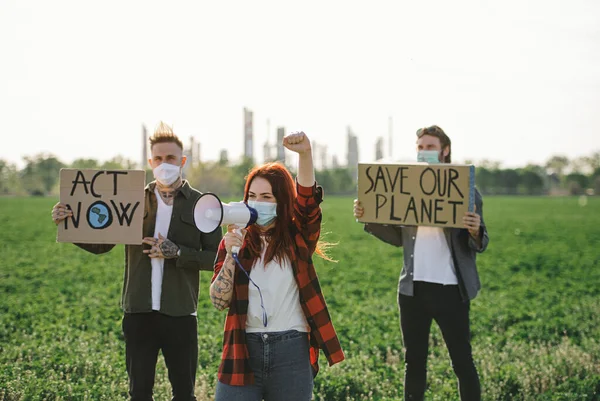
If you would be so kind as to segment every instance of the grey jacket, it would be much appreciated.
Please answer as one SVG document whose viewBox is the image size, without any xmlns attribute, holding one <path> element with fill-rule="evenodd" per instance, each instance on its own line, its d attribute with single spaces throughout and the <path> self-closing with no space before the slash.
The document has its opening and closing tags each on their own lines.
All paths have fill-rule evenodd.
<svg viewBox="0 0 600 401">
<path fill-rule="evenodd" d="M 454 261 L 461 294 L 463 300 L 470 300 L 475 298 L 481 286 L 476 265 L 476 254 L 482 252 L 487 248 L 489 241 L 487 230 L 483 218 L 483 202 L 481 194 L 476 188 L 475 193 L 476 212 L 481 216 L 481 247 L 477 247 L 477 242 L 472 238 L 467 229 L 453 228 L 444 228 L 445 236 Z M 379 239 L 394 246 L 404 247 L 404 261 L 399 284 L 399 293 L 404 295 L 413 296 L 414 249 L 418 226 L 396 226 L 372 223 L 366 223 L 364 227 L 365 231 L 375 236 Z"/>
</svg>

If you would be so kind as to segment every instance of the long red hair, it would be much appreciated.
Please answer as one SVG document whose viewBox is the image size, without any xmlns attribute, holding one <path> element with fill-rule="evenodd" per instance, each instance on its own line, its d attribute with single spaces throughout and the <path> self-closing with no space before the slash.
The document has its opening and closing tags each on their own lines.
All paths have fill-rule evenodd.
<svg viewBox="0 0 600 401">
<path fill-rule="evenodd" d="M 296 191 L 293 177 L 283 164 L 277 162 L 271 162 L 253 168 L 248 174 L 244 191 L 244 202 L 248 201 L 250 186 L 255 178 L 260 177 L 266 180 L 270 183 L 273 195 L 277 203 L 277 211 L 276 223 L 264 233 L 257 225 L 248 226 L 246 237 L 246 245 L 254 261 L 260 257 L 262 250 L 261 234 L 265 234 L 268 243 L 264 260 L 264 265 L 273 260 L 282 263 L 285 258 L 294 259 L 294 244 L 291 232 L 293 224 L 293 209 L 296 196 Z"/>
</svg>

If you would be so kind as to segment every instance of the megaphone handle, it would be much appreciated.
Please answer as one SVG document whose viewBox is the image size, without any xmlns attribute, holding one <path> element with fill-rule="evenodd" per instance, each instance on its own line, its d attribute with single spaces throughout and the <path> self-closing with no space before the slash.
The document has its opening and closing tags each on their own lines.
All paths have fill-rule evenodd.
<svg viewBox="0 0 600 401">
<path fill-rule="evenodd" d="M 233 246 L 232 249 L 232 253 L 236 255 L 237 255 L 240 249 L 241 248 L 237 246 Z M 242 234 L 242 232 L 240 228 L 237 228 L 233 230 L 239 235 L 241 236 Z"/>
</svg>

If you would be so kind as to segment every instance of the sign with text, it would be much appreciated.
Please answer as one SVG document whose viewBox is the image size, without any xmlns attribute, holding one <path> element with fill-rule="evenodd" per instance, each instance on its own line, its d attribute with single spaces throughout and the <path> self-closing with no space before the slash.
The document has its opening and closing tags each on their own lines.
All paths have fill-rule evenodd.
<svg viewBox="0 0 600 401">
<path fill-rule="evenodd" d="M 465 212 L 474 210 L 474 187 L 474 165 L 413 163 L 397 164 L 359 163 L 358 178 L 358 198 L 364 208 L 364 216 L 358 220 L 365 223 L 378 223 L 396 225 L 417 225 L 447 227 L 463 227 L 462 219 Z"/>
<path fill-rule="evenodd" d="M 60 201 L 73 211 L 73 215 L 58 225 L 57 242 L 96 243 L 125 244 L 141 244 L 143 223 L 144 203 L 145 171 L 139 170 L 105 170 L 83 169 L 60 169 Z"/>
</svg>

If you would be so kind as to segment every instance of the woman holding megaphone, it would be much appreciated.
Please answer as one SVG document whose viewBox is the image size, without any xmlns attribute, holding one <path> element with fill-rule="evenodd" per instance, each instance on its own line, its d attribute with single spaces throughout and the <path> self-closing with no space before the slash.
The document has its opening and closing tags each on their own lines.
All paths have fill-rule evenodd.
<svg viewBox="0 0 600 401">
<path fill-rule="evenodd" d="M 218 310 L 229 308 L 225 323 L 222 359 L 219 369 L 215 397 L 216 401 L 231 400 L 306 401 L 312 398 L 313 378 L 318 370 L 317 359 L 321 348 L 331 365 L 344 360 L 344 355 L 331 321 L 312 260 L 313 252 L 327 259 L 319 241 L 321 221 L 322 188 L 316 185 L 310 140 L 302 131 L 286 136 L 283 140 L 283 146 L 299 155 L 298 172 L 295 183 L 289 171 L 280 163 L 268 163 L 251 170 L 245 184 L 244 201 L 258 212 L 257 222 L 244 230 L 236 230 L 236 226 L 230 226 L 219 247 L 210 290 L 211 301 Z"/>
</svg>

